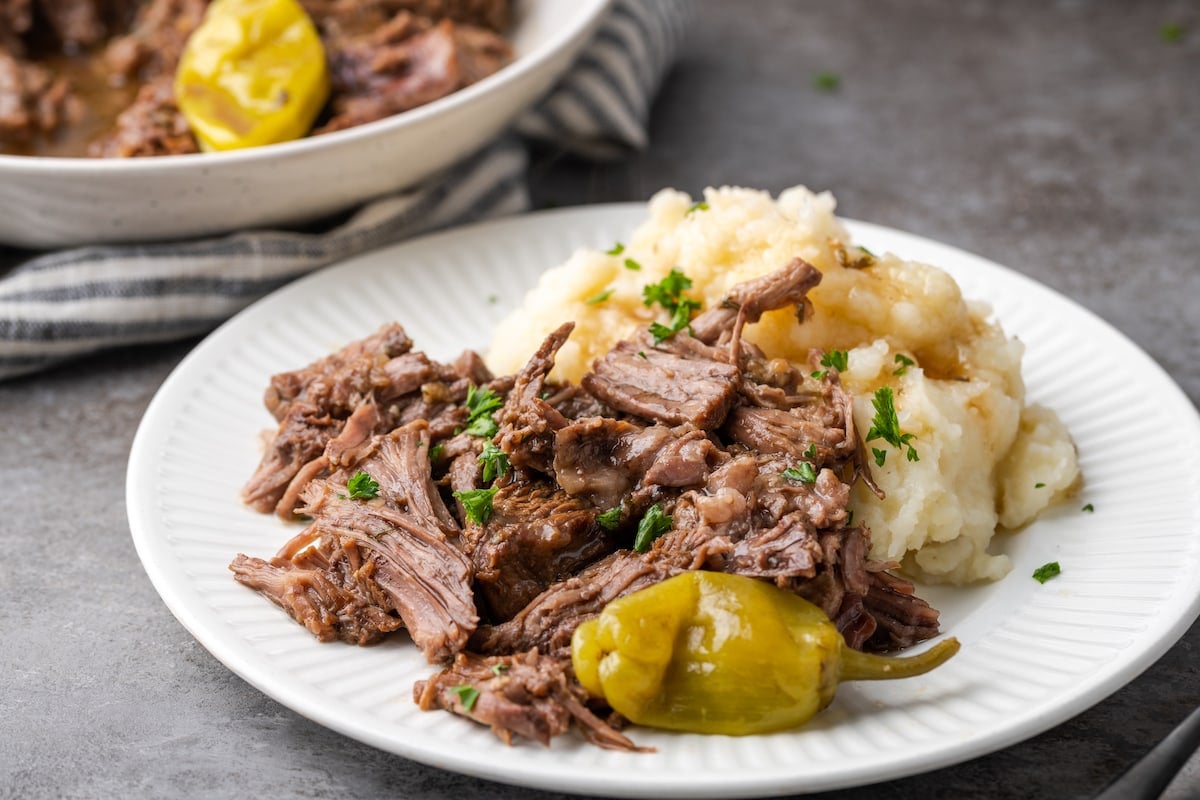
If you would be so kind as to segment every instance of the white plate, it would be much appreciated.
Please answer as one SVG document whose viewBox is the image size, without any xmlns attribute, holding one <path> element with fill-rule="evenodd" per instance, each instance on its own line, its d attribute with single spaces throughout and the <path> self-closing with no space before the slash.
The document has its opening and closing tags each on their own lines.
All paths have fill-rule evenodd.
<svg viewBox="0 0 1200 800">
<path fill-rule="evenodd" d="M 238 489 L 257 463 L 256 435 L 273 421 L 259 402 L 270 373 L 303 365 L 388 320 L 401 320 L 419 347 L 442 359 L 487 344 L 491 328 L 545 269 L 561 262 L 578 246 L 606 247 L 627 235 L 645 215 L 644 207 L 621 205 L 549 212 L 439 234 L 354 259 L 296 282 L 249 308 L 215 332 L 180 364 L 149 406 L 131 451 L 126 498 L 133 537 L 146 570 L 170 609 L 201 643 L 241 677 L 297 712 L 363 742 L 434 766 L 516 784 L 568 791 L 630 796 L 721 797 L 796 793 L 870 783 L 960 762 L 1022 740 L 1080 713 L 1139 674 L 1181 636 L 1200 609 L 1200 421 L 1192 404 L 1154 362 L 1106 323 L 1035 281 L 956 249 L 870 224 L 848 222 L 852 235 L 869 248 L 940 265 L 957 277 L 967 296 L 990 300 L 1006 329 L 1027 343 L 1025 370 L 1030 400 L 1056 408 L 1076 438 L 1086 485 L 1081 497 L 1002 541 L 1016 566 L 1008 578 L 986 587 L 925 592 L 964 648 L 948 665 L 921 679 L 842 687 L 834 704 L 802 731 L 733 739 L 632 730 L 635 741 L 658 748 L 656 755 L 616 753 L 586 745 L 574 735 L 560 737 L 549 750 L 526 743 L 506 748 L 485 728 L 445 713 L 419 712 L 411 701 L 411 684 L 433 671 L 402 636 L 375 648 L 319 643 L 265 599 L 234 582 L 226 566 L 237 552 L 270 556 L 296 529 L 239 505 Z M 1063 563 L 1063 575 L 1042 586 L 1029 577 L 1034 568 L 1052 559 Z"/>
</svg>

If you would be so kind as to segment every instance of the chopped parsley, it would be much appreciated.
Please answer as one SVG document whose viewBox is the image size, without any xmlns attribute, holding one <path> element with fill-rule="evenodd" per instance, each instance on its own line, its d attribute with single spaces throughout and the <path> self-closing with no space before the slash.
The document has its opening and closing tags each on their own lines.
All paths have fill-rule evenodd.
<svg viewBox="0 0 1200 800">
<path fill-rule="evenodd" d="M 494 304 L 498 302 L 498 297 L 496 294 L 492 294 L 487 297 L 487 302 L 490 304 Z"/>
<path fill-rule="evenodd" d="M 607 289 L 593 296 L 584 302 L 588 305 L 596 305 L 605 301 L 613 294 L 614 290 L 612 289 Z"/>
<path fill-rule="evenodd" d="M 462 705 L 464 711 L 470 712 L 475 704 L 480 694 L 479 690 L 473 686 L 465 685 L 457 685 L 449 688 L 450 692 L 457 695 Z"/>
<path fill-rule="evenodd" d="M 816 473 L 812 464 L 808 462 L 802 462 L 798 467 L 791 467 L 782 472 L 782 476 L 790 481 L 811 484 L 815 483 L 816 479 Z"/>
<path fill-rule="evenodd" d="M 631 258 L 626 258 L 624 261 L 624 267 L 629 270 L 636 271 L 641 271 L 642 267 L 639 262 Z"/>
<path fill-rule="evenodd" d="M 700 301 L 683 297 L 682 293 L 693 285 L 691 279 L 677 269 L 673 269 L 660 282 L 643 286 L 643 302 L 645 306 L 650 307 L 657 303 L 672 315 L 667 325 L 657 322 L 652 323 L 649 328 L 656 345 L 689 325 L 692 314 L 701 307 Z"/>
<path fill-rule="evenodd" d="M 694 212 L 699 211 L 705 211 L 709 210 L 709 206 L 707 202 L 703 201 L 699 201 L 692 204 L 685 213 L 685 215 L 690 215 Z"/>
<path fill-rule="evenodd" d="M 914 366 L 916 362 L 912 359 L 900 353 L 897 353 L 894 358 L 894 362 L 900 366 L 892 372 L 893 376 L 902 376 L 906 374 L 909 367 Z"/>
<path fill-rule="evenodd" d="M 510 667 L 504 663 L 496 663 L 491 666 L 491 670 L 494 675 L 499 676 L 502 672 L 507 670 Z"/>
<path fill-rule="evenodd" d="M 484 443 L 482 452 L 478 458 L 478 462 L 483 466 L 482 473 L 482 478 L 486 483 L 509 472 L 511 467 L 507 454 L 489 440 Z"/>
<path fill-rule="evenodd" d="M 803 452 L 803 456 L 808 459 L 816 458 L 817 452 L 815 442 L 809 444 L 805 451 Z"/>
<path fill-rule="evenodd" d="M 820 361 L 820 365 L 826 367 L 826 370 L 818 371 L 812 373 L 812 377 L 818 379 L 822 379 L 828 374 L 828 370 L 832 368 L 840 372 L 848 370 L 848 352 L 839 350 L 831 350 L 823 355 Z"/>
<path fill-rule="evenodd" d="M 638 351 L 637 355 L 643 359 L 648 361 L 648 357 L 644 351 Z"/>
<path fill-rule="evenodd" d="M 492 437 L 498 432 L 498 427 L 492 415 L 494 411 L 503 406 L 504 400 L 489 388 L 480 388 L 469 385 L 465 404 L 468 411 L 468 421 L 464 429 L 469 435 L 488 438 Z"/>
<path fill-rule="evenodd" d="M 622 509 L 620 504 L 603 512 L 596 516 L 596 523 L 606 530 L 611 531 L 616 530 L 620 524 Z"/>
<path fill-rule="evenodd" d="M 836 73 L 828 71 L 817 73 L 813 78 L 813 85 L 817 90 L 828 93 L 836 91 L 840 86 L 840 78 Z"/>
<path fill-rule="evenodd" d="M 493 514 L 493 500 L 495 495 L 499 490 L 497 486 L 487 489 L 480 489 L 454 492 L 453 496 L 461 502 L 467 517 L 469 521 L 479 525 L 485 524 Z"/>
<path fill-rule="evenodd" d="M 1040 583 L 1044 584 L 1049 580 L 1061 574 L 1061 569 L 1060 565 L 1056 560 L 1045 564 L 1039 567 L 1033 572 L 1032 577 Z"/>
<path fill-rule="evenodd" d="M 351 477 L 347 483 L 347 487 L 349 498 L 354 499 L 371 499 L 377 497 L 379 493 L 379 484 L 366 472 L 360 471 Z"/>
<path fill-rule="evenodd" d="M 647 552 L 654 541 L 672 527 L 673 517 L 664 513 L 661 504 L 656 503 L 649 508 L 639 523 L 634 542 L 633 549 L 641 554 Z"/>
<path fill-rule="evenodd" d="M 884 450 L 876 448 L 872 448 L 872 452 L 876 466 L 883 467 L 885 463 L 887 454 Z"/>
<path fill-rule="evenodd" d="M 901 432 L 895 407 L 893 390 L 889 387 L 882 387 L 876 391 L 871 401 L 876 411 L 866 438 L 867 443 L 880 438 L 900 451 L 906 449 L 907 461 L 919 461 L 919 455 L 910 443 L 916 434 Z M 886 456 L 886 452 L 873 448 L 876 463 L 882 467 Z"/>
<path fill-rule="evenodd" d="M 608 250 L 604 253 L 611 256 L 617 256 L 623 253 L 625 248 L 622 242 L 617 242 Z"/>
<path fill-rule="evenodd" d="M 846 527 L 849 527 L 853 525 L 854 514 L 854 510 L 850 509 L 848 512 L 845 524 Z"/>
<path fill-rule="evenodd" d="M 445 448 L 443 443 L 439 443 L 432 446 L 429 450 L 429 459 L 432 461 L 436 461 L 440 460 L 444 452 Z"/>
<path fill-rule="evenodd" d="M 1046 484 L 1043 482 L 1036 482 L 1034 488 L 1041 489 L 1039 488 L 1044 488 Z"/>
<path fill-rule="evenodd" d="M 851 269 L 864 269 L 876 264 L 877 256 L 865 247 L 859 245 L 854 248 L 860 253 L 857 257 L 852 257 L 842 243 L 831 239 L 830 246 L 836 259 L 841 266 Z"/>
<path fill-rule="evenodd" d="M 1175 43 L 1182 40 L 1185 29 L 1181 23 L 1175 22 L 1170 22 L 1162 25 L 1160 29 L 1160 37 L 1164 43 Z"/>
<path fill-rule="evenodd" d="M 1089 512 L 1090 513 L 1095 511 L 1094 507 L 1092 503 L 1087 503 L 1089 504 L 1084 505 L 1081 510 L 1085 512 Z"/>
</svg>

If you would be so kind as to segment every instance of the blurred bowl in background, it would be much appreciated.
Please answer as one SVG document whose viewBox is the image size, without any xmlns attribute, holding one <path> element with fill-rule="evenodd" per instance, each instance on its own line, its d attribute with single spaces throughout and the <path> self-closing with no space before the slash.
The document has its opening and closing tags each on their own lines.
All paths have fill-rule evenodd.
<svg viewBox="0 0 1200 800">
<path fill-rule="evenodd" d="M 517 3 L 515 23 L 508 36 L 517 55 L 512 63 L 477 83 L 428 104 L 382 120 L 339 131 L 280 144 L 235 151 L 125 159 L 68 158 L 0 155 L 0 243 L 39 249 L 86 244 L 166 240 L 201 236 L 241 229 L 298 224 L 353 207 L 369 199 L 413 185 L 479 149 L 542 96 L 568 68 L 612 0 L 525 0 Z"/>
</svg>

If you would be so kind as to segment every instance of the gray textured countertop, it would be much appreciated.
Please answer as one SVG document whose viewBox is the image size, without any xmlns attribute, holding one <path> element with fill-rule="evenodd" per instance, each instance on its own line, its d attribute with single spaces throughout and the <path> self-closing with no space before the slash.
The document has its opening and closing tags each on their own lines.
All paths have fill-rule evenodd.
<svg viewBox="0 0 1200 800">
<path fill-rule="evenodd" d="M 1193 401 L 1200 400 L 1200 189 L 1200 11 L 1194 3 L 973 2 L 755 2 L 698 2 L 698 24 L 654 111 L 650 150 L 622 164 L 598 167 L 539 153 L 532 177 L 539 206 L 640 199 L 669 184 L 694 192 L 710 184 L 734 183 L 778 190 L 798 182 L 837 193 L 841 212 L 958 245 L 1032 276 L 1090 308 L 1124 332 L 1172 374 Z M 5 486 L 0 590 L 0 798 L 187 797 L 436 798 L 553 797 L 445 773 L 362 745 L 300 717 L 242 682 L 194 641 L 160 601 L 133 552 L 124 509 L 124 466 L 137 422 L 160 383 L 195 342 L 122 350 L 0 386 L 0 485 Z M 1200 629 L 1194 628 L 1156 664 L 1105 701 L 1038 737 L 965 764 L 885 784 L 823 795 L 832 798 L 1087 798 L 1096 793 L 1200 703 Z M 1176 799 L 1200 796 L 1200 773 L 1194 761 L 1167 794 Z M 841 77 L 836 92 L 817 91 L 812 77 L 827 70 Z M 1184 23 L 1181 41 L 1164 41 L 1162 25 Z"/>
</svg>

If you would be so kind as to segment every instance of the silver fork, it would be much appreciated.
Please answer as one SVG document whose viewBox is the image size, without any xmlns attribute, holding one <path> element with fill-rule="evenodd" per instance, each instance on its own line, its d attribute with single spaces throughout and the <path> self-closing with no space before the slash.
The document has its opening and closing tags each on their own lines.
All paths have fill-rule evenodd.
<svg viewBox="0 0 1200 800">
<path fill-rule="evenodd" d="M 1160 742 L 1097 796 L 1094 800 L 1154 800 L 1160 796 L 1178 772 L 1200 745 L 1200 707 L 1194 711 Z"/>
</svg>

